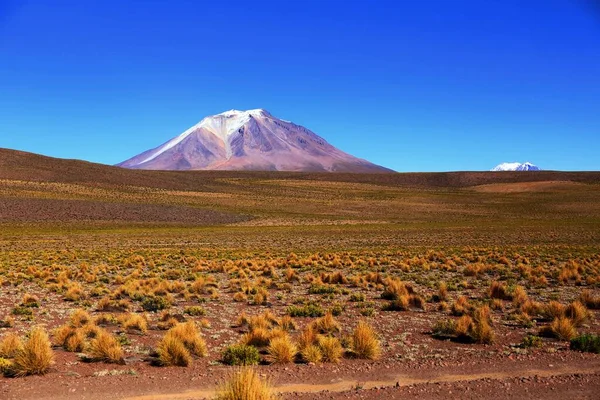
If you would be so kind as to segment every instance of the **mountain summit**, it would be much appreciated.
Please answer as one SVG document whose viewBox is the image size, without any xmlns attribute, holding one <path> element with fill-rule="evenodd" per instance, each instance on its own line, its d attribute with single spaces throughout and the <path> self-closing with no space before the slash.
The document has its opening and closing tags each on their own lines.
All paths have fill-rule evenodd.
<svg viewBox="0 0 600 400">
<path fill-rule="evenodd" d="M 263 108 L 245 111 L 233 110 L 207 117 L 178 136 L 160 146 L 142 153 L 117 165 L 124 168 L 158 170 L 249 170 L 367 172 L 392 172 L 385 168 L 348 154 L 334 147 L 325 140 L 311 131 L 294 123 L 276 118 Z"/>
<path fill-rule="evenodd" d="M 491 171 L 538 171 L 541 169 L 535 165 L 528 162 L 523 163 L 515 162 L 510 163 L 502 163 L 493 168 Z"/>
</svg>

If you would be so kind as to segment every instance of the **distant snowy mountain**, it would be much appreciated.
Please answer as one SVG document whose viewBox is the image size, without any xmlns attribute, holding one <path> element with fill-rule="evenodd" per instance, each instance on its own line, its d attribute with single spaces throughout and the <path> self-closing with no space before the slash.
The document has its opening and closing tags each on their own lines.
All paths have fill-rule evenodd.
<svg viewBox="0 0 600 400">
<path fill-rule="evenodd" d="M 540 168 L 535 165 L 528 162 L 523 163 L 515 162 L 510 163 L 503 163 L 496 166 L 490 171 L 540 171 Z"/>
<path fill-rule="evenodd" d="M 232 110 L 207 117 L 178 136 L 158 147 L 147 151 L 117 165 L 125 168 L 159 170 L 245 170 L 284 171 L 327 171 L 350 172 L 392 172 L 385 168 L 355 157 L 336 148 L 311 131 L 294 123 L 276 118 L 264 109 L 244 111 Z"/>
</svg>

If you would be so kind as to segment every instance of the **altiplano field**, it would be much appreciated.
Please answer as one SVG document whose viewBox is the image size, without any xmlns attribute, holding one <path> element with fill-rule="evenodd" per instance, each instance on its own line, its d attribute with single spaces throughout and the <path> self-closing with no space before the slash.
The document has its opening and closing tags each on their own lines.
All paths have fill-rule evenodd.
<svg viewBox="0 0 600 400">
<path fill-rule="evenodd" d="M 173 399 L 226 398 L 234 379 L 270 385 L 272 396 L 263 388 L 256 398 L 421 398 L 528 398 L 597 398 L 600 385 L 600 172 L 505 172 L 413 174 L 342 174 L 251 172 L 168 172 L 129 170 L 69 160 L 59 160 L 0 149 L 0 399 Z"/>
</svg>

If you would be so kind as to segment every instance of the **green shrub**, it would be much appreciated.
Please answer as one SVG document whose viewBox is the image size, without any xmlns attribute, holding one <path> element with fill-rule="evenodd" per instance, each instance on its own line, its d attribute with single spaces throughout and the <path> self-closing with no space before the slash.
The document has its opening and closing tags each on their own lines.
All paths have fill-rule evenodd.
<svg viewBox="0 0 600 400">
<path fill-rule="evenodd" d="M 339 289 L 333 285 L 313 284 L 309 289 L 309 294 L 335 294 L 339 293 Z"/>
<path fill-rule="evenodd" d="M 333 316 L 340 316 L 344 311 L 344 306 L 339 303 L 336 303 L 331 307 L 330 312 L 331 312 Z"/>
<path fill-rule="evenodd" d="M 450 319 L 446 319 L 442 320 L 438 320 L 433 327 L 432 330 L 433 335 L 439 337 L 444 337 L 453 336 L 456 331 L 456 324 L 454 320 Z"/>
<path fill-rule="evenodd" d="M 206 312 L 204 308 L 200 306 L 190 306 L 185 308 L 184 313 L 189 315 L 192 316 L 201 316 L 205 315 Z"/>
<path fill-rule="evenodd" d="M 570 347 L 572 350 L 576 350 L 584 352 L 589 352 L 593 353 L 600 354 L 600 335 L 590 334 L 584 334 L 575 338 L 570 341 Z"/>
<path fill-rule="evenodd" d="M 541 348 L 543 344 L 543 341 L 541 337 L 534 335 L 528 335 L 523 338 L 523 339 L 521 343 L 521 347 L 528 348 L 534 347 L 535 348 Z"/>
<path fill-rule="evenodd" d="M 15 315 L 32 316 L 33 314 L 33 312 L 31 308 L 22 306 L 17 306 L 12 310 L 12 314 Z"/>
<path fill-rule="evenodd" d="M 236 345 L 232 345 L 227 347 L 223 353 L 222 358 L 223 363 L 229 365 L 239 366 L 243 366 L 256 365 L 260 360 L 260 356 L 257 348 L 253 346 L 242 344 L 238 344 Z"/>
<path fill-rule="evenodd" d="M 290 316 L 295 317 L 320 317 L 326 314 L 320 305 L 314 303 L 310 303 L 300 307 L 291 305 L 287 308 L 287 312 Z"/>
<path fill-rule="evenodd" d="M 143 299 L 142 304 L 142 308 L 146 311 L 156 311 L 165 309 L 170 307 L 171 305 L 169 301 L 166 298 L 157 296 L 148 296 Z"/>
<path fill-rule="evenodd" d="M 350 295 L 349 301 L 354 302 L 364 302 L 366 298 L 364 294 L 362 293 L 354 293 Z"/>
</svg>

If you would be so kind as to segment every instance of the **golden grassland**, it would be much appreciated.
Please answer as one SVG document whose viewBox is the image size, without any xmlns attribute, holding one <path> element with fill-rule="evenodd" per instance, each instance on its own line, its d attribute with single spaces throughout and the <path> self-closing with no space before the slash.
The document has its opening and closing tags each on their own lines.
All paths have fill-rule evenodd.
<svg viewBox="0 0 600 400">
<path fill-rule="evenodd" d="M 324 180 L 273 174 L 246 176 L 210 176 L 205 185 L 190 189 L 147 186 L 5 179 L 0 182 L 0 203 L 3 217 L 0 234 L 0 367 L 7 377 L 48 372 L 53 359 L 65 363 L 71 353 L 89 363 L 129 364 L 129 368 L 188 366 L 209 361 L 228 365 L 342 363 L 350 359 L 371 360 L 429 356 L 435 347 L 403 346 L 398 332 L 407 324 L 417 324 L 420 341 L 433 339 L 445 349 L 470 347 L 481 354 L 508 351 L 516 341 L 521 352 L 554 349 L 583 334 L 597 332 L 600 303 L 600 187 L 597 183 L 523 182 L 450 187 L 395 185 L 379 178 Z M 100 203 L 159 207 L 145 218 L 104 218 L 88 211 Z M 209 225 L 175 218 L 158 222 L 152 214 L 172 206 L 221 213 Z M 25 207 L 10 209 L 10 205 L 28 200 L 43 201 L 48 217 L 41 219 Z M 254 379 L 253 371 L 238 370 L 229 386 L 222 387 L 222 399 L 239 390 L 239 379 Z M 71 214 L 54 214 L 59 203 L 77 200 Z M 43 341 L 47 331 L 52 347 Z M 270 398 L 267 391 L 256 398 Z"/>
</svg>

